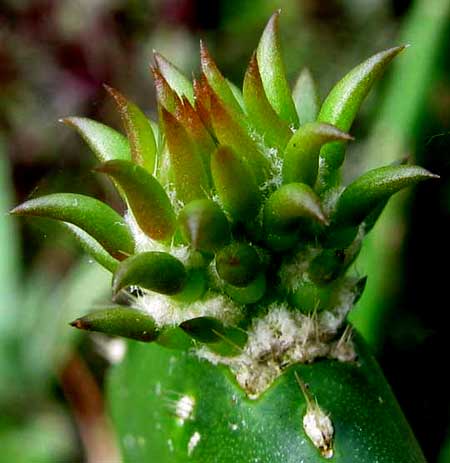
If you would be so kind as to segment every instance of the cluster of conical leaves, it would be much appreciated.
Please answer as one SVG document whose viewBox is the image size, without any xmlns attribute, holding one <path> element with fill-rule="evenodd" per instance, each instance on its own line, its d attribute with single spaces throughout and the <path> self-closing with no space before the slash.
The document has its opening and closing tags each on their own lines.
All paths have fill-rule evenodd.
<svg viewBox="0 0 450 463">
<path fill-rule="evenodd" d="M 245 73 L 242 92 L 221 74 L 205 45 L 201 43 L 201 73 L 192 83 L 172 64 L 157 53 L 152 71 L 157 93 L 159 124 L 155 124 L 135 105 L 114 89 L 105 87 L 117 104 L 127 136 L 93 120 L 77 117 L 66 118 L 62 122 L 76 129 L 93 151 L 101 164 L 95 170 L 110 177 L 127 205 L 128 211 L 125 219 L 107 205 L 91 197 L 76 194 L 58 193 L 32 199 L 14 209 L 13 214 L 41 216 L 62 221 L 96 260 L 113 273 L 113 295 L 131 288 L 160 293 L 181 306 L 200 300 L 209 291 L 220 291 L 243 307 L 277 299 L 288 299 L 290 304 L 305 312 L 325 308 L 330 285 L 341 277 L 357 255 L 361 237 L 370 230 L 391 195 L 403 188 L 434 176 L 423 168 L 406 165 L 388 166 L 369 171 L 344 188 L 339 184 L 339 171 L 343 162 L 346 144 L 352 138 L 348 133 L 357 112 L 366 95 L 391 61 L 405 47 L 396 47 L 376 54 L 352 70 L 335 85 L 322 104 L 319 100 L 316 84 L 308 70 L 302 71 L 292 93 L 287 81 L 278 37 L 278 16 L 278 12 L 271 17 Z M 73 322 L 76 327 L 146 341 L 158 341 L 163 344 L 183 331 L 158 326 L 148 313 L 131 307 L 115 305 L 92 313 Z M 246 342 L 245 332 L 237 327 L 227 326 L 212 316 L 181 321 L 180 328 L 197 342 L 213 345 L 225 340 L 239 346 Z M 279 268 L 285 257 L 308 243 L 321 250 L 308 266 L 308 281 L 293 294 L 284 294 L 277 281 Z M 188 246 L 189 257 L 182 262 L 172 250 Z M 212 289 L 209 285 L 212 272 L 221 283 Z M 143 234 L 148 238 L 147 247 L 141 244 Z"/>
</svg>

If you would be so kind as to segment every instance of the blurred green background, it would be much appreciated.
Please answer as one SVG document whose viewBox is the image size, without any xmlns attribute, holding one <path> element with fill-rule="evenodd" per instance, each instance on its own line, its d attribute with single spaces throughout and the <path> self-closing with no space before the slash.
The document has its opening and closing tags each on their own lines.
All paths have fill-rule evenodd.
<svg viewBox="0 0 450 463">
<path fill-rule="evenodd" d="M 407 156 L 441 176 L 440 182 L 430 182 L 392 201 L 364 249 L 354 271 L 369 275 L 367 290 L 352 318 L 374 350 L 430 462 L 450 463 L 450 380 L 445 374 L 449 367 L 449 304 L 447 295 L 450 227 L 450 0 L 221 0 L 0 0 L 0 462 L 70 462 L 111 463 L 120 461 L 102 393 L 102 383 L 109 363 L 120 360 L 122 344 L 102 337 L 79 335 L 66 324 L 93 304 L 108 298 L 109 275 L 86 257 L 58 224 L 42 219 L 13 221 L 6 213 L 10 207 L 30 197 L 60 190 L 95 195 L 118 209 L 122 207 L 108 181 L 92 173 L 93 158 L 75 134 L 57 122 L 59 118 L 71 115 L 89 116 L 120 129 L 118 116 L 101 85 L 108 82 L 139 104 L 151 117 L 156 118 L 155 98 L 149 68 L 155 48 L 190 74 L 198 70 L 198 40 L 205 39 L 224 74 L 241 85 L 246 64 L 272 11 L 282 7 L 281 32 L 288 75 L 292 80 L 305 64 L 318 79 L 322 98 L 347 70 L 378 50 L 406 42 L 412 46 L 399 58 L 365 104 L 351 132 L 358 140 L 352 144 L 344 169 L 349 180 L 363 169 L 389 163 Z"/>
</svg>

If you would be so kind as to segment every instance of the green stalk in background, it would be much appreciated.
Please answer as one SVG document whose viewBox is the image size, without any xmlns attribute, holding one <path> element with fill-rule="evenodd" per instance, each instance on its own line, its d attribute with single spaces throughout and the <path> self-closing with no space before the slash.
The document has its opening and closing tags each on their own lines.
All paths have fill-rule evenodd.
<svg viewBox="0 0 450 463">
<path fill-rule="evenodd" d="M 426 103 L 436 75 L 436 67 L 448 36 L 450 13 L 450 0 L 417 0 L 413 5 L 401 31 L 399 42 L 412 45 L 401 58 L 394 62 L 391 76 L 369 144 L 368 154 L 364 158 L 367 169 L 391 163 L 414 151 L 414 138 L 419 139 L 421 132 L 421 122 L 426 111 Z M 399 285 L 401 272 L 398 249 L 403 237 L 404 223 L 403 209 L 404 197 L 398 197 L 389 203 L 376 226 L 364 244 L 358 262 L 358 267 L 370 276 L 365 292 L 351 316 L 351 320 L 370 345 L 376 349 L 382 342 L 382 330 L 384 318 Z"/>
</svg>

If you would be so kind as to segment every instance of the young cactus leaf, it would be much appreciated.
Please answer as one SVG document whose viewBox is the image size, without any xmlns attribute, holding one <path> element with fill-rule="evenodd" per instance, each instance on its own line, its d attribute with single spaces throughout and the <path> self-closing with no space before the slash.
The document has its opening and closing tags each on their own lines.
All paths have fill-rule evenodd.
<svg viewBox="0 0 450 463">
<path fill-rule="evenodd" d="M 286 235 L 286 247 L 290 242 L 289 236 L 296 238 L 297 234 L 296 228 L 300 222 L 314 222 L 325 225 L 328 222 L 322 210 L 319 198 L 308 185 L 300 183 L 290 183 L 281 187 L 270 196 L 265 205 L 263 218 L 266 235 L 272 242 L 271 235 Z"/>
<path fill-rule="evenodd" d="M 173 295 L 179 293 L 184 288 L 187 278 L 187 272 L 182 262 L 170 254 L 163 252 L 144 252 L 132 256 L 120 263 L 113 277 L 112 286 L 112 290 L 114 295 L 126 287 L 135 285 L 148 290 L 167 295 Z"/>
<path fill-rule="evenodd" d="M 259 211 L 261 200 L 261 194 L 251 171 L 248 167 L 244 160 L 236 156 L 232 149 L 226 146 L 221 146 L 211 155 L 211 172 L 215 188 L 221 203 L 226 211 L 234 221 L 246 221 L 255 217 Z"/>
<path fill-rule="evenodd" d="M 181 98 L 172 87 L 171 87 L 162 74 L 159 68 L 151 67 L 151 71 L 153 76 L 155 87 L 156 92 L 156 96 L 158 103 L 174 116 L 177 106 L 181 103 Z"/>
<path fill-rule="evenodd" d="M 176 218 L 170 201 L 166 193 L 158 181 L 144 168 L 129 161 L 119 161 L 109 161 L 96 168 L 97 171 L 107 174 L 111 177 L 120 185 L 126 196 L 128 205 L 137 223 L 143 232 L 153 239 L 160 241 L 168 241 L 172 236 L 176 227 Z"/>
<path fill-rule="evenodd" d="M 256 55 L 254 54 L 251 59 L 245 75 L 243 86 L 243 95 L 245 107 L 250 120 L 258 132 L 263 136 L 265 143 L 276 148 L 281 152 L 285 147 L 292 135 L 292 133 L 287 123 L 281 119 L 272 107 L 266 96 L 259 71 Z"/>
<path fill-rule="evenodd" d="M 198 154 L 188 134 L 183 126 L 178 122 L 176 118 L 163 108 L 161 108 L 160 112 L 170 156 L 170 164 L 178 199 L 185 203 L 196 199 L 203 198 L 209 190 L 209 179 L 203 161 Z"/>
<path fill-rule="evenodd" d="M 247 286 L 259 273 L 261 264 L 260 259 L 256 251 L 250 244 L 235 242 L 221 249 L 215 256 L 215 263 L 217 272 L 223 280 L 232 285 L 239 287 Z"/>
<path fill-rule="evenodd" d="M 178 103 L 176 108 L 175 115 L 178 120 L 188 132 L 196 151 L 203 161 L 207 172 L 209 172 L 209 162 L 211 154 L 217 146 L 203 123 L 200 117 L 191 104 L 188 99 L 184 97 L 183 100 Z"/>
<path fill-rule="evenodd" d="M 116 307 L 105 308 L 91 313 L 70 323 L 71 326 L 83 330 L 99 332 L 114 336 L 119 336 L 143 342 L 151 342 L 157 339 L 159 332 L 152 317 L 143 311 L 128 307 L 114 306 Z"/>
<path fill-rule="evenodd" d="M 338 140 L 344 141 L 351 140 L 352 137 L 331 125 L 317 122 L 311 122 L 300 127 L 290 139 L 284 154 L 283 167 L 283 183 L 301 182 L 313 187 L 315 183 L 319 166 L 319 156 L 320 148 L 327 143 Z"/>
<path fill-rule="evenodd" d="M 223 333 L 218 334 L 221 340 L 208 346 L 210 350 L 224 357 L 233 357 L 238 355 L 242 353 L 244 347 L 248 339 L 248 335 L 243 329 L 235 327 L 225 327 Z"/>
<path fill-rule="evenodd" d="M 225 291 L 232 299 L 241 304 L 252 304 L 258 302 L 264 295 L 266 291 L 266 279 L 264 273 L 260 272 L 252 282 L 246 286 L 242 287 L 229 284 L 225 284 L 224 289 Z"/>
<path fill-rule="evenodd" d="M 133 103 L 129 101 L 118 91 L 106 85 L 104 86 L 114 99 L 117 104 L 131 147 L 131 155 L 134 162 L 142 166 L 151 173 L 154 173 L 156 154 L 156 143 L 150 121 L 142 111 Z"/>
<path fill-rule="evenodd" d="M 115 259 L 93 238 L 87 233 L 78 227 L 70 223 L 62 222 L 63 226 L 67 229 L 81 246 L 85 252 L 98 262 L 101 265 L 112 273 L 116 270 L 119 261 Z"/>
<path fill-rule="evenodd" d="M 220 334 L 224 333 L 225 329 L 222 323 L 218 320 L 212 317 L 198 317 L 183 322 L 179 325 L 181 329 L 193 338 L 198 341 L 206 343 L 214 343 L 219 341 L 222 339 Z"/>
<path fill-rule="evenodd" d="M 111 208 L 99 200 L 84 195 L 69 193 L 55 193 L 26 201 L 11 211 L 12 214 L 24 216 L 39 216 L 71 223 L 82 229 L 93 238 L 116 259 L 123 259 L 125 255 L 134 253 L 134 241 L 128 228 L 120 215 Z"/>
<path fill-rule="evenodd" d="M 227 79 L 226 80 L 236 100 L 241 108 L 242 112 L 246 113 L 245 112 L 245 106 L 244 101 L 243 94 L 239 87 L 236 85 L 231 81 Z"/>
<path fill-rule="evenodd" d="M 215 252 L 230 241 L 230 228 L 226 216 L 220 207 L 210 199 L 195 200 L 187 204 L 180 212 L 178 219 L 183 237 L 195 249 L 204 252 L 211 253 Z"/>
<path fill-rule="evenodd" d="M 261 37 L 257 50 L 257 60 L 265 92 L 269 101 L 277 114 L 290 125 L 294 127 L 298 127 L 299 121 L 289 85 L 286 77 L 284 63 L 282 57 L 278 30 L 279 12 L 275 12 L 271 17 Z"/>
<path fill-rule="evenodd" d="M 59 120 L 67 126 L 75 128 L 94 153 L 99 161 L 104 162 L 115 159 L 130 160 L 131 156 L 130 144 L 126 138 L 122 134 L 111 128 L 103 124 L 88 118 L 78 117 L 69 117 Z"/>
<path fill-rule="evenodd" d="M 200 40 L 200 48 L 201 68 L 209 84 L 217 96 L 222 100 L 229 111 L 236 117 L 242 114 L 242 109 L 235 97 L 226 79 L 224 78 L 210 54 L 204 42 Z"/>
<path fill-rule="evenodd" d="M 195 109 L 206 128 L 211 134 L 213 131 L 212 122 L 210 113 L 210 109 L 211 105 L 210 102 L 211 88 L 209 85 L 205 75 L 201 73 L 199 78 L 193 80 L 193 84 L 195 99 Z"/>
<path fill-rule="evenodd" d="M 300 126 L 304 125 L 304 124 L 316 121 L 317 116 L 320 108 L 320 100 L 318 92 L 317 84 L 308 68 L 304 68 L 301 72 L 295 84 L 293 91 L 293 97 L 299 119 Z"/>
<path fill-rule="evenodd" d="M 349 131 L 355 117 L 363 101 L 369 92 L 373 85 L 383 73 L 388 65 L 405 47 L 396 47 L 377 53 L 353 69 L 342 79 L 334 86 L 322 105 L 317 119 L 318 121 L 331 124 L 344 131 Z M 321 175 L 321 189 L 326 188 L 328 183 L 333 183 L 335 172 L 343 164 L 345 150 L 343 144 L 338 142 L 323 147 L 320 154 L 323 159 L 324 163 Z"/>
<path fill-rule="evenodd" d="M 179 293 L 171 297 L 175 300 L 184 303 L 191 303 L 196 301 L 202 298 L 207 289 L 207 281 L 204 269 L 198 269 L 194 268 L 189 270 L 186 282 L 182 291 Z"/>
<path fill-rule="evenodd" d="M 337 203 L 333 218 L 335 224 L 347 226 L 358 225 L 375 209 L 382 203 L 395 193 L 406 187 L 411 186 L 421 181 L 432 178 L 439 177 L 422 168 L 417 166 L 411 166 L 401 165 L 399 166 L 388 166 L 374 169 L 362 175 L 347 187 L 340 196 Z"/>
<path fill-rule="evenodd" d="M 269 168 L 269 161 L 259 150 L 257 146 L 245 129 L 232 116 L 227 110 L 219 98 L 213 92 L 210 97 L 211 105 L 211 119 L 215 134 L 221 145 L 225 145 L 230 146 L 239 157 L 244 160 L 252 171 L 258 183 L 261 184 L 266 180 Z"/>
<path fill-rule="evenodd" d="M 305 314 L 312 314 L 316 311 L 321 311 L 326 309 L 329 305 L 332 293 L 332 285 L 318 285 L 312 282 L 307 281 L 303 281 L 300 285 L 290 296 L 290 300 L 291 304 Z"/>
<path fill-rule="evenodd" d="M 172 89 L 174 89 L 181 99 L 184 95 L 188 99 L 191 104 L 194 104 L 194 94 L 192 85 L 186 76 L 182 72 L 178 67 L 173 64 L 163 56 L 155 51 L 154 54 L 154 58 L 158 68 L 161 74 Z"/>
</svg>

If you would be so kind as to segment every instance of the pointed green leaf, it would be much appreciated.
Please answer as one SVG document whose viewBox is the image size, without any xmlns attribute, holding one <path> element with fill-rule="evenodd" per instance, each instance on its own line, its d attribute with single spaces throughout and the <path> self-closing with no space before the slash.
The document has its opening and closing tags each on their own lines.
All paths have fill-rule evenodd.
<svg viewBox="0 0 450 463">
<path fill-rule="evenodd" d="M 107 174 L 111 177 L 120 185 L 126 196 L 128 205 L 131 210 L 136 221 L 143 232 L 153 239 L 160 241 L 165 241 L 171 239 L 176 227 L 176 218 L 172 206 L 168 197 L 163 188 L 155 178 L 144 168 L 129 161 L 116 160 L 107 162 L 96 168 L 97 171 Z"/>
<path fill-rule="evenodd" d="M 227 79 L 226 80 L 236 100 L 241 108 L 242 112 L 246 113 L 245 112 L 245 106 L 242 92 L 238 86 L 236 85 L 231 81 Z"/>
<path fill-rule="evenodd" d="M 125 255 L 134 253 L 134 242 L 130 231 L 120 215 L 104 203 L 94 198 L 78 194 L 68 193 L 56 193 L 29 200 L 17 207 L 10 212 L 16 215 L 39 216 L 68 222 L 79 227 L 91 236 L 98 242 L 114 257 L 122 260 Z"/>
<path fill-rule="evenodd" d="M 432 178 L 436 178 L 437 176 L 422 168 L 417 166 L 409 166 L 401 165 L 399 166 L 388 166 L 374 169 L 364 174 L 349 185 L 342 193 L 338 200 L 333 218 L 333 222 L 338 225 L 358 225 L 373 211 L 382 203 L 395 193 L 404 188 L 415 184 L 421 181 Z"/>
<path fill-rule="evenodd" d="M 154 173 L 156 154 L 156 143 L 150 121 L 146 116 L 134 103 L 129 101 L 118 91 L 110 87 L 105 85 L 105 87 L 112 96 L 116 102 L 131 146 L 131 155 L 134 162 L 142 166 L 151 173 Z"/>
<path fill-rule="evenodd" d="M 272 107 L 267 98 L 264 90 L 255 53 L 251 59 L 245 75 L 243 86 L 243 96 L 246 110 L 250 120 L 257 130 L 263 137 L 265 142 L 270 146 L 276 147 L 281 153 L 284 148 L 291 137 L 292 133 L 287 123 L 280 118 Z"/>
<path fill-rule="evenodd" d="M 84 231 L 78 227 L 72 224 L 65 222 L 63 222 L 64 227 L 70 232 L 81 246 L 85 252 L 98 262 L 101 265 L 111 272 L 113 273 L 116 269 L 119 262 L 110 255 L 97 241 Z"/>
<path fill-rule="evenodd" d="M 236 116 L 242 114 L 242 109 L 235 97 L 227 81 L 222 75 L 203 41 L 200 41 L 200 50 L 201 68 L 210 86 L 223 102 L 229 111 Z"/>
<path fill-rule="evenodd" d="M 200 251 L 211 253 L 215 252 L 230 241 L 230 230 L 228 222 L 224 213 L 220 207 L 211 200 L 207 199 L 193 200 L 181 210 L 178 218 L 182 234 L 185 240 L 192 245 L 193 248 Z"/>
<path fill-rule="evenodd" d="M 215 256 L 215 264 L 218 275 L 225 281 L 233 286 L 242 287 L 249 285 L 257 276 L 261 270 L 261 264 L 260 259 L 255 249 L 250 244 L 235 242 L 221 249 Z"/>
<path fill-rule="evenodd" d="M 236 221 L 246 221 L 255 217 L 259 211 L 261 200 L 261 194 L 252 173 L 244 161 L 235 155 L 231 148 L 225 146 L 221 146 L 211 155 L 211 171 L 215 187 L 221 203 L 228 214 Z"/>
<path fill-rule="evenodd" d="M 97 157 L 99 161 L 104 162 L 115 159 L 131 160 L 131 152 L 129 142 L 122 134 L 107 126 L 91 119 L 79 117 L 68 117 L 60 120 L 66 125 L 75 128 Z"/>
<path fill-rule="evenodd" d="M 164 77 L 159 69 L 152 67 L 151 69 L 154 80 L 157 100 L 159 104 L 163 107 L 169 112 L 174 115 L 176 110 L 177 105 L 181 102 L 180 98 L 175 91 L 171 88 L 169 84 Z"/>
<path fill-rule="evenodd" d="M 269 101 L 276 112 L 280 117 L 290 125 L 298 127 L 299 121 L 289 85 L 286 77 L 284 63 L 282 57 L 278 30 L 279 12 L 275 12 L 271 17 L 263 33 L 258 46 L 257 53 L 257 60 L 265 92 Z"/>
<path fill-rule="evenodd" d="M 300 126 L 304 125 L 304 124 L 316 121 L 317 116 L 320 108 L 320 100 L 317 85 L 309 69 L 305 67 L 301 72 L 295 84 L 293 91 L 293 97 L 299 119 Z"/>
<path fill-rule="evenodd" d="M 282 175 L 283 174 L 283 183 L 301 182 L 313 187 L 315 183 L 319 166 L 319 156 L 320 148 L 325 144 L 331 141 L 342 140 L 349 140 L 353 138 L 332 125 L 315 122 L 311 122 L 300 127 L 291 138 L 286 148 L 284 155 Z"/>
<path fill-rule="evenodd" d="M 322 105 L 317 121 L 331 124 L 344 131 L 349 131 L 355 117 L 363 101 L 376 81 L 380 78 L 388 65 L 405 47 L 401 46 L 392 48 L 381 52 L 374 55 L 353 69 L 333 87 Z M 323 147 L 320 154 L 323 159 L 320 176 L 320 189 L 326 189 L 331 184 L 336 183 L 335 174 L 344 161 L 345 149 L 342 143 L 337 142 Z"/>
<path fill-rule="evenodd" d="M 190 137 L 196 151 L 203 161 L 206 170 L 209 174 L 209 164 L 211 153 L 215 150 L 216 145 L 213 139 L 203 123 L 200 117 L 194 108 L 186 98 L 182 98 L 184 99 L 178 103 L 176 108 L 175 115 L 178 121 L 183 125 Z"/>
<path fill-rule="evenodd" d="M 154 54 L 154 58 L 159 70 L 171 88 L 175 90 L 179 97 L 182 98 L 183 96 L 187 97 L 190 103 L 194 105 L 194 94 L 192 85 L 188 78 L 184 75 L 180 69 L 172 63 L 159 53 L 155 52 Z"/>
<path fill-rule="evenodd" d="M 230 146 L 237 155 L 246 162 L 256 178 L 258 184 L 262 184 L 266 180 L 270 166 L 268 159 L 259 150 L 256 144 L 241 124 L 238 123 L 227 110 L 223 104 L 213 92 L 210 96 L 211 107 L 210 113 L 215 134 L 221 145 L 225 145 Z"/>
<path fill-rule="evenodd" d="M 212 133 L 213 131 L 211 118 L 210 111 L 210 98 L 211 90 L 205 75 L 201 73 L 199 78 L 193 80 L 193 84 L 195 99 L 195 109 L 208 131 Z"/>
<path fill-rule="evenodd" d="M 159 331 L 152 317 L 143 311 L 128 307 L 116 306 L 95 311 L 70 323 L 71 326 L 79 329 L 104 333 L 110 335 L 123 337 L 139 341 L 146 342 L 154 341 L 158 337 Z"/>
<path fill-rule="evenodd" d="M 219 341 L 222 339 L 220 335 L 225 331 L 223 324 L 218 320 L 216 318 L 204 316 L 191 319 L 183 322 L 179 325 L 181 329 L 193 338 L 198 341 L 206 343 L 214 343 Z"/>
<path fill-rule="evenodd" d="M 183 331 L 180 327 L 176 326 L 168 326 L 163 329 L 160 333 L 156 342 L 160 345 L 169 349 L 182 350 L 186 351 L 195 346 L 194 340 Z"/>
<path fill-rule="evenodd" d="M 264 295 L 266 291 L 266 279 L 264 273 L 260 272 L 252 282 L 248 285 L 244 287 L 240 287 L 229 284 L 226 284 L 224 287 L 225 292 L 235 301 L 241 304 L 252 304 L 258 302 Z"/>
<path fill-rule="evenodd" d="M 308 185 L 300 183 L 290 183 L 282 186 L 269 197 L 264 207 L 263 220 L 267 243 L 273 248 L 281 250 L 286 249 L 294 245 L 298 240 L 298 230 L 299 226 L 313 223 L 326 224 L 327 220 L 322 210 L 320 200 L 316 194 Z"/>
<path fill-rule="evenodd" d="M 178 199 L 185 203 L 195 199 L 204 197 L 209 190 L 209 182 L 207 173 L 202 160 L 195 149 L 193 143 L 182 125 L 178 122 L 176 118 L 163 108 L 160 109 L 162 126 L 163 125 L 170 156 L 170 166 L 177 194 Z"/>
<path fill-rule="evenodd" d="M 112 286 L 112 290 L 114 295 L 126 287 L 135 285 L 148 290 L 168 295 L 173 295 L 179 293 L 185 286 L 187 275 L 185 268 L 182 262 L 170 254 L 163 252 L 144 252 L 132 256 L 120 263 L 113 277 Z"/>
</svg>

